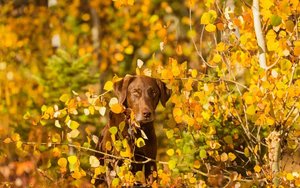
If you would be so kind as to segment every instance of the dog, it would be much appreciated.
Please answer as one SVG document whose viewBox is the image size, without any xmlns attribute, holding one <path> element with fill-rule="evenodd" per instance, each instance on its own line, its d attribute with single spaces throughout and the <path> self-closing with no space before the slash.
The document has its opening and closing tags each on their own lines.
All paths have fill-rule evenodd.
<svg viewBox="0 0 300 188">
<path fill-rule="evenodd" d="M 144 166 L 144 175 L 147 183 L 152 184 L 157 178 L 152 173 L 157 171 L 156 159 L 157 151 L 157 139 L 153 123 L 155 116 L 155 110 L 159 102 L 165 107 L 168 100 L 170 98 L 171 92 L 161 80 L 145 76 L 135 76 L 127 75 L 121 80 L 113 84 L 114 91 L 118 98 L 120 104 L 126 107 L 124 113 L 116 114 L 110 111 L 109 116 L 109 121 L 102 131 L 100 136 L 98 149 L 102 152 L 109 153 L 113 155 L 120 155 L 120 149 L 116 148 L 113 143 L 113 139 L 126 139 L 130 148 L 132 154 L 131 159 L 133 161 L 137 161 L 137 163 L 131 162 L 131 171 L 134 175 L 137 171 L 142 171 Z M 142 137 L 144 138 L 144 145 L 140 147 L 136 147 L 135 140 Z M 112 135 L 109 129 L 114 126 L 118 127 L 119 131 L 117 135 Z M 106 157 L 105 155 L 100 155 L 100 164 L 104 166 Z M 106 175 L 106 183 L 110 185 L 108 175 Z M 109 164 L 110 168 L 112 169 L 113 164 Z M 122 127 L 121 129 L 122 122 L 125 122 Z"/>
</svg>

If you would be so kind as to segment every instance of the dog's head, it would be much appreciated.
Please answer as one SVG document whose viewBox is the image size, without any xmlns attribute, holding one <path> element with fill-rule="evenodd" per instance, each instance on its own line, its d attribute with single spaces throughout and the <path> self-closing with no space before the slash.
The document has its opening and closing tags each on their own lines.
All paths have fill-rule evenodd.
<svg viewBox="0 0 300 188">
<path fill-rule="evenodd" d="M 135 115 L 136 122 L 145 123 L 152 122 L 154 119 L 154 113 L 159 101 L 159 99 L 164 107 L 171 94 L 171 90 L 167 89 L 165 85 L 161 80 L 145 76 L 134 76 L 126 75 L 122 80 L 114 84 L 114 90 L 119 99 L 119 102 L 127 107 L 132 109 Z"/>
</svg>

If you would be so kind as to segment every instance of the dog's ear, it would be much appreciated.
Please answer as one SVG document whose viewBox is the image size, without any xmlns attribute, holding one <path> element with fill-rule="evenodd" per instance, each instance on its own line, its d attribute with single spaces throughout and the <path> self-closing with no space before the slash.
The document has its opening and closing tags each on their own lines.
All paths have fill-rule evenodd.
<svg viewBox="0 0 300 188">
<path fill-rule="evenodd" d="M 130 75 L 126 75 L 123 79 L 119 81 L 114 83 L 113 87 L 114 91 L 118 98 L 120 104 L 123 104 L 125 102 L 127 95 L 127 89 L 129 84 L 132 80 L 134 77 Z"/>
<path fill-rule="evenodd" d="M 166 87 L 165 83 L 158 79 L 156 79 L 157 84 L 160 90 L 160 100 L 162 104 L 165 108 L 166 104 L 166 102 L 167 102 L 171 95 L 172 91 Z"/>
</svg>

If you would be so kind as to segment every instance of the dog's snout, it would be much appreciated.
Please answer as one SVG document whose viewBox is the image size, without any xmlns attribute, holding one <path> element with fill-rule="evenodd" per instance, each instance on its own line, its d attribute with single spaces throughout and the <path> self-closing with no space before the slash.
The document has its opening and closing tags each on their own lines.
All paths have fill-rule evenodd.
<svg viewBox="0 0 300 188">
<path fill-rule="evenodd" d="M 151 112 L 147 111 L 144 111 L 143 114 L 144 118 L 150 118 L 151 116 Z"/>
</svg>

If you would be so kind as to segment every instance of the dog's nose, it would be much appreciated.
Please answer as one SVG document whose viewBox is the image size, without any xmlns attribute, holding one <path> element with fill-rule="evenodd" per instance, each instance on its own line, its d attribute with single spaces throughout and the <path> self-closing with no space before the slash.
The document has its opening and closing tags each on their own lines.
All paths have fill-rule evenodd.
<svg viewBox="0 0 300 188">
<path fill-rule="evenodd" d="M 147 111 L 145 112 L 143 112 L 144 119 L 145 118 L 150 118 L 151 116 L 151 112 Z"/>
</svg>

